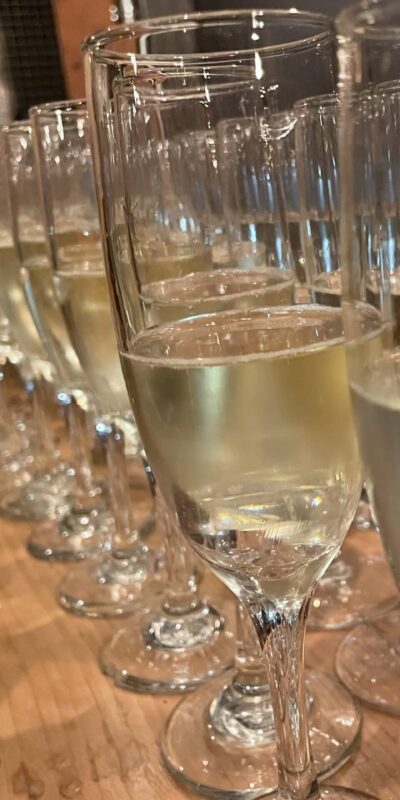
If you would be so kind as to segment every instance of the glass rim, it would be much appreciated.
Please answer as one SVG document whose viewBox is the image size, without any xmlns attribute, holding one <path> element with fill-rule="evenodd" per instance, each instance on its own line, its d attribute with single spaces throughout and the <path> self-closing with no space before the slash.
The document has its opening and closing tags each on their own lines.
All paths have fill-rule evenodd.
<svg viewBox="0 0 400 800">
<path fill-rule="evenodd" d="M 337 92 L 333 92 L 331 93 L 325 93 L 320 95 L 316 95 L 299 100 L 293 105 L 293 113 L 304 112 L 323 112 L 327 109 L 329 111 L 339 107 L 339 96 Z"/>
<path fill-rule="evenodd" d="M 281 319 L 288 315 L 292 316 L 294 311 L 303 312 L 310 312 L 309 317 L 316 326 L 320 318 L 329 310 L 329 324 L 338 320 L 344 321 L 343 307 L 325 306 L 308 303 L 303 303 L 296 305 L 264 306 L 245 310 L 231 309 L 223 312 L 224 320 L 228 322 L 239 316 L 245 321 L 251 313 L 252 319 L 261 319 L 274 329 L 279 325 Z M 200 325 L 207 327 L 212 326 L 219 312 L 209 312 L 197 316 L 187 317 L 181 321 L 189 331 Z M 173 326 L 174 322 L 166 322 L 140 331 L 135 337 L 137 343 L 148 337 L 158 337 L 160 329 L 165 330 Z M 205 356 L 201 358 L 201 364 L 226 364 L 226 356 Z M 265 353 L 267 357 L 290 351 L 294 352 L 302 348 L 291 347 L 290 343 L 285 349 L 270 350 Z M 331 347 L 336 342 L 345 343 L 345 337 L 342 323 L 339 335 L 329 340 Z M 141 362 L 152 363 L 152 356 L 135 353 L 135 361 Z M 237 355 L 237 363 L 248 360 L 249 355 Z M 315 347 L 326 344 L 327 339 L 319 339 Z M 174 363 L 178 364 L 181 360 L 179 356 L 174 358 Z"/>
<path fill-rule="evenodd" d="M 384 11 L 399 11 L 399 5 L 397 0 L 376 0 L 358 0 L 338 14 L 336 20 L 336 24 L 339 34 L 349 39 L 357 38 L 387 41 L 400 40 L 400 23 L 393 25 L 388 24 Z"/>
<path fill-rule="evenodd" d="M 53 101 L 35 105 L 30 107 L 28 111 L 29 115 L 29 121 L 36 120 L 54 119 L 57 115 L 62 117 L 65 115 L 77 117 L 87 115 L 88 111 L 87 102 L 85 98 L 77 99 L 58 101 Z"/>
<path fill-rule="evenodd" d="M 88 37 L 82 43 L 81 48 L 84 53 L 92 54 L 96 61 L 106 64 L 129 64 L 134 63 L 139 66 L 170 64 L 177 64 L 182 67 L 186 64 L 216 61 L 233 56 L 251 54 L 256 52 L 262 55 L 283 53 L 307 49 L 329 39 L 334 39 L 334 30 L 332 22 L 327 15 L 317 12 L 301 11 L 297 9 L 277 9 L 230 10 L 215 11 L 159 17 L 143 21 L 110 27 Z M 196 30 L 205 21 L 222 23 L 224 20 L 259 19 L 257 18 L 294 20 L 313 23 L 321 29 L 293 41 L 259 47 L 251 47 L 240 50 L 211 51 L 206 53 L 190 53 L 182 55 L 172 54 L 156 54 L 124 53 L 106 48 L 108 44 L 127 38 L 138 39 L 142 36 L 178 31 Z"/>
<path fill-rule="evenodd" d="M 24 120 L 18 120 L 10 122 L 0 127 L 0 134 L 5 135 L 18 132 L 31 135 L 33 131 L 32 124 L 28 118 Z"/>
<path fill-rule="evenodd" d="M 166 288 L 172 290 L 178 286 L 184 286 L 190 277 L 190 286 L 194 284 L 200 289 L 212 279 L 218 277 L 222 282 L 233 276 L 240 282 L 241 288 L 234 292 L 223 294 L 219 293 L 207 295 L 206 297 L 198 296 L 190 299 L 190 304 L 194 306 L 208 300 L 213 300 L 217 299 L 223 301 L 229 298 L 239 297 L 246 294 L 250 290 L 257 292 L 262 292 L 266 290 L 265 279 L 266 274 L 276 278 L 276 283 L 268 287 L 268 291 L 277 292 L 282 290 L 282 285 L 290 283 L 293 279 L 293 272 L 289 269 L 278 269 L 274 267 L 269 267 L 245 270 L 229 267 L 223 269 L 193 273 L 189 276 L 183 276 L 161 280 L 153 283 L 143 284 L 142 289 L 142 299 L 153 299 L 160 304 L 173 304 L 175 298 L 169 294 L 163 294 L 162 290 Z M 177 303 L 181 302 L 186 299 L 184 295 L 178 298 Z"/>
<path fill-rule="evenodd" d="M 378 98 L 383 97 L 383 98 L 392 97 L 397 97 L 400 93 L 400 79 L 394 79 L 390 81 L 386 81 L 382 83 L 377 85 L 376 90 L 377 96 Z"/>
<path fill-rule="evenodd" d="M 158 86 L 151 85 L 151 80 L 149 76 L 149 83 L 139 85 L 133 82 L 131 77 L 124 79 L 116 90 L 116 97 L 130 97 L 132 93 L 145 101 L 147 106 L 152 102 L 159 105 L 187 100 L 201 100 L 219 96 L 222 94 L 227 95 L 239 91 L 255 90 L 259 84 L 253 73 L 249 70 L 242 74 L 224 71 L 212 73 L 196 72 L 191 71 L 189 75 L 162 75 L 166 78 L 185 80 L 189 81 L 194 78 L 205 79 L 197 85 L 199 86 L 183 85 L 177 87 L 165 88 L 163 83 Z M 218 80 L 218 82 L 208 81 L 209 78 Z M 228 77 L 226 81 L 221 80 L 224 76 Z"/>
</svg>

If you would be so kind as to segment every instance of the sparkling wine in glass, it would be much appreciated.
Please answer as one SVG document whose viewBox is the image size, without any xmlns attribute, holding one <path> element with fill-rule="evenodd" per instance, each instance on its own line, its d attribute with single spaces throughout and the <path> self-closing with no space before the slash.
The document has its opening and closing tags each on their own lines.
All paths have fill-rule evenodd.
<svg viewBox="0 0 400 800">
<path fill-rule="evenodd" d="M 339 100 L 336 93 L 301 100 L 295 104 L 294 113 L 297 118 L 295 133 L 298 166 L 302 237 L 306 261 L 308 266 L 311 297 L 315 303 L 325 306 L 340 307 L 342 295 L 342 274 L 339 241 L 340 199 L 340 187 L 338 150 Z M 313 598 L 308 626 L 320 629 L 342 629 L 384 615 L 398 603 L 398 594 L 382 552 L 380 536 L 373 521 L 369 506 L 362 497 L 352 527 L 341 552 L 320 583 Z M 368 97 L 361 97 L 357 113 L 358 159 L 366 165 L 361 171 L 358 186 L 356 228 L 362 261 L 365 265 L 366 291 L 370 291 L 373 277 L 377 283 L 380 273 L 375 267 L 376 261 L 374 241 L 379 241 L 378 232 L 372 233 L 369 208 L 374 186 L 369 175 L 368 165 L 373 150 L 368 124 L 369 108 Z M 372 580 L 376 580 L 377 590 L 371 595 L 370 586 Z M 362 523 L 359 531 L 359 518 Z"/>
<path fill-rule="evenodd" d="M 348 344 L 349 377 L 362 457 L 365 463 L 368 491 L 394 578 L 399 582 L 399 552 L 396 525 L 398 460 L 396 447 L 399 417 L 397 269 L 398 265 L 398 201 L 400 185 L 398 171 L 399 99 L 399 9 L 396 3 L 385 0 L 378 4 L 357 4 L 341 14 L 338 21 L 340 36 L 340 68 L 342 74 L 340 148 L 342 192 L 341 205 L 341 249 L 345 321 Z M 396 610 L 377 621 L 372 629 L 362 625 L 353 630 L 341 644 L 337 657 L 337 672 L 356 695 L 377 707 L 398 715 L 400 709 L 398 644 L 400 632 L 400 615 Z M 375 314 L 382 333 L 383 350 L 371 363 L 363 365 L 358 344 L 361 339 L 357 316 L 361 307 Z M 358 200 L 359 186 L 368 183 L 368 200 L 363 209 L 361 233 L 368 232 L 368 237 L 359 234 L 355 221 L 359 214 Z M 360 145 L 360 106 L 362 123 L 362 141 L 370 142 L 369 159 Z M 367 250 L 369 260 L 363 257 Z"/>
<path fill-rule="evenodd" d="M 72 453 L 74 483 L 69 476 L 70 503 L 59 522 L 53 526 L 38 526 L 31 534 L 28 544 L 29 551 L 37 557 L 64 560 L 82 559 L 97 552 L 102 546 L 104 532 L 111 518 L 105 504 L 103 491 L 93 474 L 89 436 L 86 427 L 86 414 L 92 404 L 87 382 L 75 353 L 57 301 L 43 225 L 37 172 L 35 166 L 31 123 L 26 121 L 11 124 L 3 131 L 14 243 L 19 267 L 17 276 L 41 344 L 53 369 L 57 396 L 66 412 L 69 440 Z M 66 466 L 65 470 L 68 476 L 72 471 Z"/>
<path fill-rule="evenodd" d="M 116 105 L 119 118 L 119 142 L 124 159 L 125 202 L 132 247 L 132 280 L 138 302 L 132 307 L 121 286 L 126 277 L 117 265 L 111 276 L 124 303 L 116 304 L 121 359 L 128 390 L 147 453 L 166 501 L 193 548 L 229 586 L 248 609 L 268 665 L 277 736 L 278 790 L 283 798 L 354 797 L 347 789 L 318 788 L 309 745 L 303 670 L 304 625 L 313 588 L 337 552 L 353 516 L 361 487 L 361 470 L 348 386 L 341 310 L 318 305 L 214 311 L 148 327 L 143 307 L 143 274 L 135 265 L 135 206 L 132 188 L 138 131 L 143 124 L 148 142 L 159 141 L 159 151 L 168 152 L 167 124 L 171 107 L 182 126 L 189 125 L 188 102 L 197 104 L 204 128 L 216 127 L 219 158 L 227 152 L 225 138 L 232 107 L 219 104 L 220 94 L 241 93 L 249 100 L 249 88 L 236 79 L 228 87 L 218 74 L 203 70 L 184 77 L 179 85 L 175 75 L 153 91 L 135 82 L 116 91 Z M 360 324 L 366 334 L 361 347 L 366 364 L 379 349 L 380 339 L 372 317 L 360 311 Z M 246 113 L 256 153 L 263 130 L 264 109 L 247 102 Z M 238 205 L 229 194 L 222 197 L 231 239 L 233 230 L 241 242 L 242 230 L 235 224 Z M 234 124 L 232 137 L 241 161 L 243 141 Z M 259 190 L 268 188 L 270 163 L 268 159 Z M 274 150 L 269 141 L 264 152 L 272 159 Z M 175 174 L 167 160 L 169 184 Z M 253 93 L 259 89 L 254 75 Z M 236 265 L 239 282 L 241 269 Z"/>
</svg>

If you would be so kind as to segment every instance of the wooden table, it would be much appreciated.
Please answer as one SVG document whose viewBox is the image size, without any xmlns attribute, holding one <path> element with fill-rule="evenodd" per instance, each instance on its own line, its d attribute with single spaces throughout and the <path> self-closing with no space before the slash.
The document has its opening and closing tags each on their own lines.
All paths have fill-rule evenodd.
<svg viewBox="0 0 400 800">
<path fill-rule="evenodd" d="M 0 800 L 41 796 L 45 800 L 56 800 L 60 797 L 90 800 L 173 800 L 189 796 L 187 792 L 176 785 L 161 766 L 158 743 L 164 723 L 177 701 L 176 697 L 136 695 L 116 688 L 99 670 L 96 659 L 99 649 L 119 623 L 80 619 L 61 611 L 54 598 L 55 586 L 68 567 L 36 561 L 26 553 L 25 544 L 29 531 L 27 524 L 9 522 L 3 519 L 0 523 L 1 535 L 0 562 L 0 693 Z M 382 800 L 398 800 L 400 793 L 400 720 L 365 709 L 361 747 L 352 762 L 336 775 L 333 782 L 368 790 Z M 335 650 L 341 638 L 337 633 L 322 634 L 310 633 L 308 637 L 307 663 L 332 669 Z"/>
</svg>

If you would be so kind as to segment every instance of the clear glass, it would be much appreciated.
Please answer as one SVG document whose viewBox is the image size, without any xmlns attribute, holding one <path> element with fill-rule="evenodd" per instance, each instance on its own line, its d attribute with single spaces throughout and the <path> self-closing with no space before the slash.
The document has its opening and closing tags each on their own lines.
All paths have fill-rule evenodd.
<svg viewBox="0 0 400 800">
<path fill-rule="evenodd" d="M 319 790 L 310 750 L 303 668 L 304 625 L 312 589 L 336 553 L 356 507 L 362 479 L 347 389 L 341 311 L 312 306 L 258 307 L 249 302 L 238 308 L 184 317 L 177 309 L 174 321 L 149 326 L 145 303 L 151 284 L 160 280 L 141 261 L 132 188 L 133 165 L 146 147 L 167 154 L 175 136 L 170 119 L 185 133 L 200 121 L 204 129 L 215 131 L 217 159 L 225 152 L 226 123 L 238 109 L 264 141 L 266 164 L 274 160 L 274 141 L 264 123 L 264 108 L 268 103 L 268 89 L 260 79 L 269 73 L 261 68 L 253 75 L 253 91 L 264 107 L 247 103 L 249 86 L 241 86 L 245 104 L 220 104 L 221 91 L 227 99 L 230 93 L 212 68 L 181 76 L 165 76 L 150 90 L 145 71 L 136 75 L 130 86 L 114 84 L 125 189 L 124 201 L 130 236 L 131 260 L 111 264 L 111 279 L 115 290 L 118 338 L 125 379 L 149 460 L 167 502 L 192 546 L 247 606 L 266 659 L 276 728 L 279 796 L 283 798 L 342 797 L 354 795 L 350 790 L 326 788 Z M 233 92 L 237 92 L 241 77 L 230 66 Z M 231 265 L 240 284 L 243 270 Z M 229 204 L 224 200 L 224 214 L 230 222 Z M 304 425 L 310 431 L 304 448 Z M 243 170 L 243 189 L 248 184 Z M 198 103 L 198 116 L 191 111 Z M 144 141 L 139 137 L 144 124 Z"/>
<path fill-rule="evenodd" d="M 247 611 L 237 603 L 236 614 L 236 651 L 234 671 L 220 676 L 206 684 L 181 702 L 173 712 L 164 731 L 161 745 L 163 760 L 173 776 L 188 787 L 208 796 L 221 798 L 242 797 L 250 800 L 276 792 L 276 741 L 271 696 L 258 642 Z M 349 693 L 330 674 L 307 670 L 306 678 L 311 747 L 317 774 L 327 776 L 343 765 L 351 755 L 360 732 L 361 714 Z"/>
<path fill-rule="evenodd" d="M 208 678 L 210 667 L 205 654 L 213 660 L 211 674 L 217 674 L 229 664 L 232 658 L 231 635 L 222 615 L 200 597 L 190 555 L 185 546 L 177 556 L 172 545 L 174 530 L 163 512 L 159 520 L 166 529 L 167 566 L 169 590 L 164 595 L 163 578 L 154 555 L 140 535 L 136 509 L 130 502 L 129 475 L 125 444 L 139 456 L 141 448 L 120 365 L 112 321 L 100 236 L 89 135 L 88 115 L 84 101 L 71 103 L 49 104 L 32 110 L 47 228 L 54 267 L 54 279 L 61 310 L 77 356 L 94 392 L 108 434 L 107 447 L 110 491 L 115 523 L 108 554 L 102 560 L 67 575 L 60 586 L 59 599 L 64 607 L 89 616 L 117 616 L 135 610 L 135 620 L 116 633 L 101 657 L 102 667 L 120 685 L 145 691 L 181 691 Z"/>
<path fill-rule="evenodd" d="M 1 302 L 22 357 L 18 359 L 19 369 L 32 404 L 33 423 L 35 428 L 30 455 L 32 479 L 23 468 L 16 483 L 10 486 L 7 480 L 3 486 L 1 502 L 2 510 L 8 515 L 16 518 L 32 520 L 48 518 L 53 519 L 57 512 L 68 506 L 67 496 L 71 489 L 71 480 L 56 448 L 47 411 L 48 386 L 52 384 L 55 373 L 37 333 L 27 306 L 19 278 L 19 264 L 14 245 L 8 191 L 3 191 L 0 200 L 0 250 Z M 3 186 L 7 187 L 6 131 L 0 134 L 0 170 Z"/>
<path fill-rule="evenodd" d="M 130 506 L 129 480 L 124 458 L 124 436 L 116 431 L 111 412 L 123 414 L 128 404 L 123 402 L 125 389 L 119 367 L 113 369 L 114 333 L 105 320 L 104 307 L 108 301 L 93 183 L 91 157 L 87 131 L 85 110 L 77 103 L 75 108 L 56 105 L 31 109 L 31 119 L 35 133 L 34 144 L 30 125 L 28 130 L 31 161 L 35 142 L 37 172 L 44 213 L 45 226 L 39 212 L 35 224 L 41 236 L 41 254 L 37 259 L 28 255 L 33 246 L 27 243 L 25 216 L 33 216 L 29 205 L 25 210 L 21 186 L 18 204 L 20 227 L 26 237 L 21 246 L 38 320 L 58 357 L 61 372 L 66 382 L 64 393 L 72 394 L 86 384 L 94 392 L 98 427 L 106 441 L 109 490 L 114 521 L 103 530 L 105 555 L 100 555 L 99 560 L 70 571 L 61 584 L 58 597 L 64 607 L 83 616 L 115 616 L 130 611 L 153 571 L 153 559 L 147 547 L 140 542 L 139 529 L 143 526 L 147 529 L 151 519 L 138 520 Z M 83 503 L 94 497 L 85 419 L 72 397 L 73 422 L 71 436 L 78 459 L 82 498 L 79 507 L 83 518 L 94 516 Z M 44 293 L 37 291 L 31 276 L 41 268 L 42 260 L 45 268 Z M 137 450 L 137 433 L 132 425 L 130 444 Z M 150 580 L 149 589 L 155 588 Z"/>
<path fill-rule="evenodd" d="M 296 117 L 295 130 L 300 208 L 301 232 L 311 295 L 314 302 L 326 306 L 340 307 L 341 301 L 341 279 L 339 237 L 340 197 L 338 146 L 339 108 L 337 94 L 330 94 L 307 99 L 295 104 L 294 113 Z M 320 582 L 312 601 L 308 625 L 320 629 L 341 629 L 384 615 L 398 603 L 398 594 L 380 546 L 380 536 L 376 531 L 362 524 L 363 536 L 356 530 L 350 530 L 340 553 Z M 371 581 L 376 581 L 377 590 L 371 594 Z M 365 519 L 364 500 L 360 511 Z M 357 508 L 355 524 L 357 529 Z"/>
<path fill-rule="evenodd" d="M 259 71 L 264 64 L 271 81 L 267 88 L 267 95 L 273 111 L 289 109 L 293 102 L 309 95 L 333 91 L 336 83 L 335 37 L 328 21 L 323 15 L 304 14 L 291 10 L 290 14 L 277 11 L 268 12 L 232 12 L 192 15 L 151 21 L 146 27 L 139 25 L 121 27 L 92 38 L 86 44 L 86 62 L 87 92 L 92 113 L 99 203 L 105 237 L 106 265 L 110 273 L 112 286 L 118 271 L 119 280 L 113 293 L 118 311 L 116 322 L 121 336 L 129 319 L 129 309 L 136 308 L 137 299 L 129 279 L 129 251 L 127 229 L 123 211 L 122 184 L 118 151 L 115 141 L 113 106 L 114 79 L 147 69 L 155 75 L 160 70 L 173 64 L 184 68 L 197 63 L 250 63 Z M 290 137 L 291 146 L 286 148 L 287 135 L 282 147 L 290 156 L 289 162 L 279 161 L 279 171 L 282 175 L 285 204 L 294 259 L 299 282 L 304 281 L 304 261 L 299 244 L 299 224 L 293 137 Z M 209 177 L 202 184 L 207 211 L 212 208 L 214 219 L 218 204 L 208 202 L 209 198 L 215 199 L 213 170 L 208 170 Z M 202 157 L 202 163 L 212 162 L 212 157 Z M 196 713 L 197 722 L 202 726 L 204 720 Z M 124 315 L 124 323 L 119 322 Z"/>
<path fill-rule="evenodd" d="M 345 321 L 348 340 L 349 375 L 360 445 L 366 470 L 368 492 L 393 574 L 398 584 L 400 572 L 398 526 L 397 479 L 399 467 L 396 439 L 400 402 L 398 371 L 398 264 L 399 189 L 398 154 L 400 83 L 400 19 L 398 3 L 384 1 L 379 3 L 365 3 L 354 6 L 339 17 L 341 89 L 340 161 L 341 169 L 341 249 Z M 394 714 L 400 714 L 399 676 L 400 672 L 399 647 L 400 613 L 394 611 L 371 627 L 359 626 L 348 635 L 339 648 L 336 667 L 339 675 L 352 691 L 370 704 Z M 362 363 L 357 313 L 361 305 L 375 315 L 377 330 L 381 331 L 381 348 L 367 364 Z"/>
<path fill-rule="evenodd" d="M 31 426 L 26 401 L 22 405 L 15 402 L 15 384 L 19 377 L 18 371 L 14 368 L 22 361 L 22 354 L 13 338 L 7 321 L 4 326 L 4 350 L 2 349 L 0 372 L 0 423 L 3 446 L 0 458 L 1 496 L 9 495 L 13 492 L 17 493 L 31 481 L 32 450 L 31 443 Z M 21 396 L 23 393 L 23 385 L 20 380 L 18 387 Z"/>
<path fill-rule="evenodd" d="M 294 110 L 296 117 L 296 140 L 301 218 L 301 233 L 308 274 L 308 282 L 312 289 L 314 302 L 319 302 L 323 305 L 340 305 L 339 246 L 338 226 L 339 222 L 339 192 L 337 127 L 338 123 L 338 99 L 336 93 L 304 99 L 295 105 Z"/>
<path fill-rule="evenodd" d="M 52 367 L 57 395 L 62 398 L 68 421 L 69 442 L 73 456 L 73 470 L 76 484 L 69 487 L 70 506 L 59 522 L 53 526 L 39 526 L 31 535 L 28 546 L 32 554 L 40 558 L 54 558 L 60 560 L 79 559 L 96 552 L 102 544 L 103 529 L 107 526 L 107 515 L 101 488 L 97 485 L 92 475 L 91 456 L 87 435 L 82 435 L 86 424 L 83 408 L 87 403 L 85 396 L 85 379 L 73 349 L 57 303 L 40 212 L 40 200 L 34 161 L 31 127 L 29 123 L 14 123 L 3 130 L 4 145 L 9 189 L 17 272 L 14 279 L 25 299 L 36 333 Z M 46 418 L 43 413 L 42 427 Z"/>
<path fill-rule="evenodd" d="M 271 113 L 268 122 L 272 129 L 277 143 L 277 151 L 275 169 L 279 187 L 279 201 L 284 209 L 284 213 L 290 245 L 292 262 L 296 277 L 296 302 L 307 302 L 309 298 L 309 292 L 307 286 L 307 261 L 300 234 L 300 217 L 298 175 L 295 134 L 297 120 L 293 110 L 289 109 L 283 112 Z"/>
<path fill-rule="evenodd" d="M 34 411 L 30 416 L 28 429 L 24 419 L 15 419 L 15 428 L 8 430 L 9 419 L 14 420 L 15 415 L 5 402 L 3 439 L 9 438 L 4 451 L 0 502 L 3 512 L 15 518 L 24 518 L 32 519 L 54 514 L 59 504 L 55 494 L 58 489 L 62 495 L 60 481 L 55 481 L 54 494 L 51 490 L 51 474 L 45 471 L 57 457 L 45 413 L 43 429 L 43 403 L 47 402 L 47 385 L 53 378 L 53 371 L 36 332 L 18 280 L 18 265 L 12 240 L 8 195 L 5 191 L 0 199 L 0 221 L 1 237 L 0 241 L 1 307 L 0 355 L 3 367 L 8 362 L 16 366 L 26 390 L 26 397 L 29 409 Z M 5 182 L 5 164 L 3 156 L 0 160 L 0 172 Z M 20 459 L 17 452 L 19 446 L 21 450 Z M 68 480 L 64 489 L 68 492 Z M 61 464 L 56 470 L 61 473 Z"/>
<path fill-rule="evenodd" d="M 308 96 L 333 91 L 336 85 L 336 59 L 335 36 L 331 23 L 324 15 L 293 11 L 266 10 L 262 11 L 230 11 L 167 17 L 129 25 L 119 26 L 89 38 L 84 47 L 88 102 L 93 116 L 95 157 L 98 173 L 98 197 L 103 229 L 113 233 L 104 239 L 105 261 L 120 263 L 127 258 L 128 236 L 123 208 L 121 178 L 114 141 L 113 98 L 114 81 L 142 70 L 156 76 L 158 72 L 173 65 L 178 71 L 199 64 L 219 65 L 227 63 L 250 67 L 256 74 L 267 66 L 269 77 L 265 98 L 271 111 L 283 112 L 291 108 L 294 102 Z M 217 232 L 220 219 L 220 200 L 211 168 L 213 157 L 209 146 L 191 144 L 199 135 L 195 128 L 187 135 L 187 148 L 196 147 L 195 169 L 199 179 L 203 168 L 207 179 L 193 185 L 206 187 L 203 205 Z M 281 198 L 283 193 L 292 217 L 287 216 L 293 251 L 298 254 L 300 281 L 304 278 L 301 272 L 302 256 L 299 252 L 298 205 L 293 194 L 293 185 L 296 193 L 296 177 L 287 169 L 281 181 L 282 189 L 277 195 Z M 214 256 L 217 260 L 225 257 L 226 247 L 215 242 Z M 203 217 L 203 223 L 209 230 L 210 224 Z"/>
</svg>

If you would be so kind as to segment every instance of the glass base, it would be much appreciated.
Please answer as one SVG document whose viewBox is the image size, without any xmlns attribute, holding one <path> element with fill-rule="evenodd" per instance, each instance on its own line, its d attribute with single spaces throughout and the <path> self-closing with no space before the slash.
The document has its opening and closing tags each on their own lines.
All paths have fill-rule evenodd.
<svg viewBox="0 0 400 800">
<path fill-rule="evenodd" d="M 275 739 L 272 712 L 267 694 L 263 721 L 258 706 L 254 718 L 248 702 L 246 718 L 242 713 L 240 701 L 236 710 L 236 725 L 226 714 L 221 727 L 221 714 L 217 716 L 218 729 L 215 725 L 215 709 L 234 674 L 219 676 L 182 701 L 171 715 L 163 735 L 161 748 L 165 764 L 176 779 L 190 789 L 211 797 L 253 799 L 275 792 L 277 773 Z M 349 759 L 358 743 L 361 723 L 361 716 L 357 706 L 347 691 L 333 678 L 326 673 L 313 671 L 306 673 L 307 692 L 310 699 L 309 712 L 310 734 L 316 769 L 320 775 L 332 774 Z"/>
<path fill-rule="evenodd" d="M 16 493 L 13 491 L 9 494 L 3 497 L 1 503 L 1 513 L 12 520 L 29 522 L 32 521 L 42 521 L 48 519 L 54 519 L 62 513 L 67 511 L 69 503 L 66 495 L 56 492 L 49 491 L 48 486 L 39 487 L 36 480 L 32 486 L 30 483 L 20 491 Z"/>
<path fill-rule="evenodd" d="M 113 523 L 113 518 L 110 512 L 106 509 L 105 504 L 98 500 L 94 502 L 92 507 L 84 509 L 76 509 L 73 505 L 62 517 L 59 523 L 62 530 L 66 535 L 91 536 L 98 530 L 103 530 L 110 527 Z"/>
<path fill-rule="evenodd" d="M 35 527 L 27 543 L 29 553 L 40 560 L 67 561 L 74 561 L 86 559 L 98 555 L 105 547 L 110 538 L 114 525 L 114 521 L 108 510 L 92 510 L 85 513 L 71 510 L 68 514 L 63 516 L 59 522 L 43 522 Z M 154 515 L 148 514 L 143 519 L 140 531 L 141 537 L 146 537 L 153 531 L 155 523 Z"/>
<path fill-rule="evenodd" d="M 357 627 L 348 634 L 339 646 L 336 656 L 336 670 L 339 677 L 354 695 L 368 704 L 385 712 L 400 716 L 400 608 L 372 623 L 361 625 Z"/>
<path fill-rule="evenodd" d="M 23 465 L 16 464 L 9 467 L 0 466 L 0 485 L 1 489 L 0 500 L 0 514 L 12 518 L 19 518 L 21 511 L 18 506 L 18 499 L 24 497 L 26 487 L 28 486 L 32 479 L 29 469 Z"/>
<path fill-rule="evenodd" d="M 361 499 L 358 505 L 355 516 L 354 515 L 353 525 L 356 529 L 365 530 L 377 530 L 377 527 L 373 518 L 372 511 L 370 504 L 368 499 Z"/>
<path fill-rule="evenodd" d="M 175 616 L 164 613 L 160 602 L 131 620 L 115 634 L 101 654 L 101 666 L 104 672 L 112 678 L 118 687 L 144 693 L 178 693 L 193 689 L 231 666 L 234 658 L 234 636 L 230 616 L 232 612 L 231 604 L 218 598 L 215 606 L 203 603 L 187 615 Z"/>
<path fill-rule="evenodd" d="M 0 457 L 0 470 L 11 473 L 17 473 L 26 470 L 29 462 L 29 451 L 27 441 L 23 439 L 23 434 L 19 432 L 9 434 L 0 424 L 0 440 L 4 445 Z"/>
<path fill-rule="evenodd" d="M 328 787 L 321 786 L 319 792 L 319 797 L 315 800 L 377 800 L 377 798 L 369 794 L 349 788 L 338 786 L 326 786 Z"/>
<path fill-rule="evenodd" d="M 58 601 L 64 609 L 78 615 L 94 618 L 110 618 L 122 616 L 138 610 L 139 605 L 145 602 L 146 596 L 157 594 L 161 592 L 161 584 L 160 577 L 154 573 L 154 559 L 148 548 L 144 547 L 134 558 L 118 562 L 109 558 L 87 562 L 68 571 L 61 583 L 58 590 Z"/>
<path fill-rule="evenodd" d="M 68 512 L 70 505 L 70 495 L 73 484 L 71 475 L 65 465 L 61 465 L 49 473 L 42 473 L 34 475 L 31 480 L 22 487 L 12 490 L 1 497 L 1 513 L 12 519 L 20 521 L 39 521 L 53 519 Z"/>
<path fill-rule="evenodd" d="M 332 563 L 318 585 L 311 604 L 307 625 L 308 629 L 325 630 L 345 629 L 359 623 L 378 618 L 394 608 L 399 603 L 399 594 L 383 551 L 380 536 L 376 531 L 369 530 L 352 531 L 347 535 L 339 555 Z M 371 585 L 375 587 L 371 593 Z"/>
<path fill-rule="evenodd" d="M 110 530 L 104 525 L 98 531 L 87 530 L 81 534 L 70 533 L 56 521 L 39 522 L 30 535 L 27 544 L 27 549 L 32 556 L 41 560 L 67 562 L 81 560 L 98 555 L 104 547 L 106 538 Z"/>
</svg>

